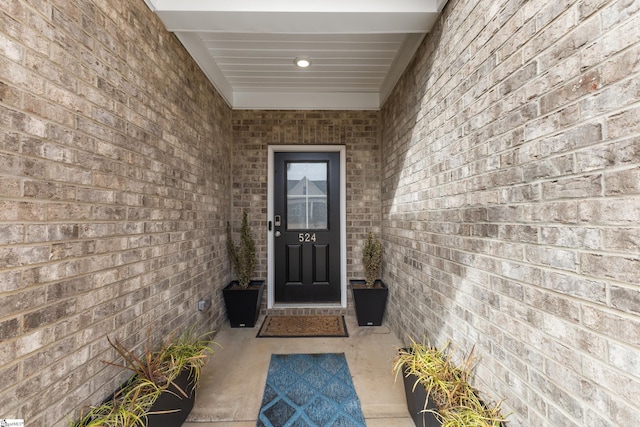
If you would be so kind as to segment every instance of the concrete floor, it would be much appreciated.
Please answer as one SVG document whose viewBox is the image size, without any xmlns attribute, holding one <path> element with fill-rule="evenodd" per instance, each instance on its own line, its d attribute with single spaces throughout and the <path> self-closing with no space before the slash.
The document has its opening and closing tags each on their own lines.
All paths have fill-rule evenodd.
<svg viewBox="0 0 640 427">
<path fill-rule="evenodd" d="M 347 316 L 346 321 L 349 334 L 348 338 L 255 338 L 263 319 L 259 319 L 256 328 L 231 328 L 227 325 L 218 332 L 214 340 L 221 345 L 204 368 L 194 408 L 183 427 L 255 427 L 266 380 L 271 354 L 308 353 L 345 353 L 346 358 L 368 427 L 415 427 L 407 411 L 401 377 L 396 383 L 392 368 L 392 361 L 401 342 L 386 326 L 376 327 L 359 327 L 355 319 Z"/>
</svg>

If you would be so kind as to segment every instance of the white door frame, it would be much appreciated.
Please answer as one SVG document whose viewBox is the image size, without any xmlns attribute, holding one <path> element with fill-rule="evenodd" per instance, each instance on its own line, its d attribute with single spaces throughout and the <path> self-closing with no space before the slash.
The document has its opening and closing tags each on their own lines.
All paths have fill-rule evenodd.
<svg viewBox="0 0 640 427">
<path fill-rule="evenodd" d="M 290 308 L 300 308 L 311 307 L 315 308 L 332 307 L 346 308 L 347 304 L 346 255 L 346 147 L 342 145 L 268 145 L 268 192 L 267 221 L 273 221 L 274 211 L 273 201 L 274 195 L 274 187 L 273 176 L 275 152 L 340 152 L 340 248 L 341 254 L 340 258 L 341 302 L 337 304 L 325 304 L 297 303 L 275 304 L 274 297 L 274 273 L 275 267 L 273 227 L 267 230 L 267 277 L 268 295 L 267 308 L 276 308 L 280 306 Z"/>
</svg>

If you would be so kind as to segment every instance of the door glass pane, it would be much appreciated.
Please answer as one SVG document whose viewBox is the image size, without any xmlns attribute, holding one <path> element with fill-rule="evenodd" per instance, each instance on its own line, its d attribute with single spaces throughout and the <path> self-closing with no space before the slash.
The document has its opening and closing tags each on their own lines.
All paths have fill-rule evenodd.
<svg viewBox="0 0 640 427">
<path fill-rule="evenodd" d="M 326 162 L 287 162 L 287 192 L 286 196 L 287 210 L 287 229 L 327 229 L 328 208 L 327 199 L 327 173 L 328 166 Z"/>
</svg>

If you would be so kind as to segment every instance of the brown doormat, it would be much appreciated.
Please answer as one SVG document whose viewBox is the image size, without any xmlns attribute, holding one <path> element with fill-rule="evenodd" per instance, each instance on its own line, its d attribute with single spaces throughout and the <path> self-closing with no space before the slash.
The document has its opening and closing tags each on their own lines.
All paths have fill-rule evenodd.
<svg viewBox="0 0 640 427">
<path fill-rule="evenodd" d="M 344 316 L 339 315 L 335 316 L 314 316 L 309 315 L 305 316 L 267 316 L 264 321 L 256 337 L 348 337 Z"/>
</svg>

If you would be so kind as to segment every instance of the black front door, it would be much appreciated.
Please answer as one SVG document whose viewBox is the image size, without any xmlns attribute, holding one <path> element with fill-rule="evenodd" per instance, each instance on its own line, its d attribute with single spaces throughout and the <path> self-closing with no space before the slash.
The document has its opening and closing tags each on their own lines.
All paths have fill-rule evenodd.
<svg viewBox="0 0 640 427">
<path fill-rule="evenodd" d="M 340 154 L 336 152 L 275 152 L 274 157 L 274 274 L 275 286 L 274 299 L 276 303 L 333 303 L 341 301 L 340 265 Z"/>
</svg>

